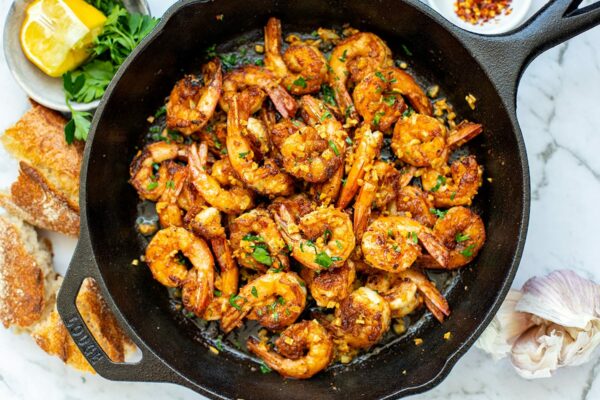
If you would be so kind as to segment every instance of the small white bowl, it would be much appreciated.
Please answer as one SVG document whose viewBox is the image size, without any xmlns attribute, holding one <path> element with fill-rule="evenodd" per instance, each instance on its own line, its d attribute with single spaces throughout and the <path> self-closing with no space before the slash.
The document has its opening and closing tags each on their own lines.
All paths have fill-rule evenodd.
<svg viewBox="0 0 600 400">
<path fill-rule="evenodd" d="M 15 79 L 28 96 L 40 104 L 52 109 L 63 112 L 69 112 L 65 99 L 62 78 L 52 78 L 45 74 L 27 59 L 22 50 L 20 42 L 20 30 L 25 17 L 26 8 L 32 0 L 15 0 L 12 5 L 5 21 L 3 39 L 4 54 L 9 69 Z M 129 11 L 145 14 L 151 14 L 146 0 L 126 0 L 122 2 Z M 100 100 L 89 103 L 71 103 L 74 110 L 83 111 L 88 111 L 97 107 Z"/>
<path fill-rule="evenodd" d="M 452 23 L 465 30 L 480 34 L 489 35 L 505 33 L 514 29 L 524 21 L 528 14 L 532 1 L 530 0 L 513 0 L 510 6 L 512 10 L 511 14 L 507 15 L 501 14 L 494 19 L 487 22 L 482 25 L 474 25 L 464 21 L 457 16 L 454 10 L 454 5 L 456 0 L 428 0 L 429 5 L 436 11 Z"/>
</svg>

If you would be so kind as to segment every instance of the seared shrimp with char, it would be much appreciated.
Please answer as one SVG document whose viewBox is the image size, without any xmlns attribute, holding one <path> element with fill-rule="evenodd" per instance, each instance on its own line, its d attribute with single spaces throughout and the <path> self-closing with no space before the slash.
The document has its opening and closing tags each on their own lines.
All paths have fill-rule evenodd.
<svg viewBox="0 0 600 400">
<path fill-rule="evenodd" d="M 278 352 L 271 350 L 266 341 L 260 341 L 252 337 L 248 339 L 247 346 L 250 351 L 260 357 L 269 367 L 278 372 L 283 376 L 298 379 L 307 379 L 324 369 L 331 363 L 334 353 L 334 345 L 330 333 L 315 320 L 299 322 L 285 329 L 275 343 Z"/>
<path fill-rule="evenodd" d="M 203 66 L 203 80 L 193 75 L 187 75 L 174 86 L 166 106 L 167 120 L 167 126 L 171 129 L 177 130 L 185 135 L 190 135 L 201 130 L 205 126 L 206 126 L 213 115 L 221 95 L 222 83 L 221 61 L 216 57 Z"/>
<path fill-rule="evenodd" d="M 270 18 L 265 28 L 265 66 L 282 79 L 283 86 L 290 92 L 295 95 L 300 95 L 318 92 L 322 83 L 326 82 L 327 78 L 327 62 L 325 58 L 318 48 L 310 45 L 299 42 L 292 43 L 282 55 L 282 32 L 280 19 Z"/>
</svg>

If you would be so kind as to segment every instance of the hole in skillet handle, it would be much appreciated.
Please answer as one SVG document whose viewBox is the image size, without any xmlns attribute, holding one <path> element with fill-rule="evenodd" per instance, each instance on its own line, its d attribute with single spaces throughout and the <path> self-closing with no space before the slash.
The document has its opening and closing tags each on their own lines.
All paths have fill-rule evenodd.
<svg viewBox="0 0 600 400">
<path fill-rule="evenodd" d="M 107 379 L 121 381 L 168 382 L 186 386 L 187 382 L 179 375 L 169 368 L 143 344 L 115 309 L 114 305 L 102 287 L 102 282 L 92 256 L 89 240 L 83 231 L 57 297 L 57 310 L 66 328 L 83 355 L 98 374 Z M 113 362 L 96 340 L 86 324 L 76 304 L 76 300 L 82 286 L 87 278 L 93 278 L 98 284 L 102 295 L 112 312 L 118 324 L 137 347 L 141 353 L 141 359 L 136 362 Z"/>
<path fill-rule="evenodd" d="M 516 110 L 516 92 L 519 81 L 525 69 L 532 60 L 545 51 L 575 36 L 600 24 L 600 1 L 579 9 L 582 0 L 551 0 L 521 26 L 512 31 L 498 35 L 481 35 L 465 31 L 457 28 L 452 29 L 463 39 L 465 44 L 481 63 L 489 75 L 493 77 L 499 92 L 506 101 L 511 110 Z"/>
</svg>

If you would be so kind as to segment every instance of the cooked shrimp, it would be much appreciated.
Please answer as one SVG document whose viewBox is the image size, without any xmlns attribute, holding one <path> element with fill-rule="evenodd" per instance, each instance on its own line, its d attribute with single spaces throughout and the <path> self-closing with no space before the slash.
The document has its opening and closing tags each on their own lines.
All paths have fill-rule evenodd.
<svg viewBox="0 0 600 400">
<path fill-rule="evenodd" d="M 280 80 L 270 70 L 257 66 L 247 65 L 236 69 L 226 74 L 223 80 L 223 93 L 220 100 L 220 104 L 222 109 L 228 112 L 234 97 L 238 94 L 245 93 L 248 98 L 248 104 L 251 114 L 257 111 L 261 108 L 265 97 L 265 93 L 268 94 L 278 112 L 285 118 L 289 118 L 295 115 L 297 108 L 297 104 L 295 100 L 280 84 Z"/>
<path fill-rule="evenodd" d="M 357 349 L 365 349 L 370 347 L 378 342 L 388 330 L 391 322 L 391 311 L 388 302 L 375 291 L 366 287 L 360 287 L 349 295 L 349 297 L 342 301 L 335 312 L 335 318 L 328 327 L 336 337 L 341 339 L 351 347 Z"/>
<path fill-rule="evenodd" d="M 259 167 L 254 158 L 254 153 L 248 141 L 244 136 L 244 128 L 247 124 L 250 113 L 248 101 L 248 97 L 243 93 L 239 96 L 234 96 L 229 110 L 227 123 L 228 127 L 227 144 L 228 155 L 232 166 L 239 178 L 250 187 L 260 193 L 268 196 L 287 195 L 291 194 L 293 190 L 293 181 L 291 177 L 280 169 L 273 159 L 267 158 L 263 159 L 263 165 Z"/>
<path fill-rule="evenodd" d="M 447 144 L 448 148 L 453 149 L 463 146 L 467 142 L 473 139 L 483 132 L 483 125 L 474 123 L 467 121 L 462 121 L 455 129 L 451 131 L 447 138 Z"/>
<path fill-rule="evenodd" d="M 272 71 L 278 76 L 283 79 L 283 86 L 287 88 L 292 94 L 297 95 L 318 92 L 322 83 L 326 82 L 327 76 L 327 62 L 318 48 L 302 43 L 292 43 L 282 56 L 281 52 L 282 42 L 281 37 L 282 33 L 280 20 L 274 18 L 270 18 L 265 28 L 265 66 Z"/>
<path fill-rule="evenodd" d="M 309 190 L 314 199 L 323 205 L 329 205 L 335 203 L 341 188 L 344 175 L 344 163 L 342 162 L 329 179 L 321 183 L 311 185 Z M 301 113 L 302 118 L 311 126 L 316 126 L 326 119 L 331 119 L 331 109 L 323 101 L 307 95 L 302 97 L 300 101 Z M 342 147 L 338 147 L 338 151 L 343 158 L 346 152 L 346 143 L 348 139 L 346 138 L 344 143 L 338 143 Z M 336 129 L 342 129 L 340 123 Z M 335 124 L 335 122 L 329 121 L 330 123 Z"/>
<path fill-rule="evenodd" d="M 218 157 L 224 157 L 226 154 L 226 149 L 225 145 L 227 132 L 226 122 L 224 121 L 218 121 L 213 124 L 207 126 L 199 132 L 198 136 L 201 141 L 207 143 L 208 148 L 211 153 Z"/>
<path fill-rule="evenodd" d="M 395 274 L 387 273 L 380 273 L 369 275 L 366 286 L 378 292 L 390 304 L 392 318 L 401 318 L 412 313 L 424 303 L 432 313 L 438 321 L 443 322 L 445 316 L 449 316 L 450 312 L 449 306 L 446 300 L 431 281 L 423 274 L 417 270 L 413 269 L 409 269 Z"/>
<path fill-rule="evenodd" d="M 238 289 L 239 274 L 238 267 L 233 258 L 231 249 L 221 222 L 221 214 L 219 210 L 213 207 L 208 207 L 196 212 L 188 213 L 185 220 L 186 224 L 191 228 L 193 232 L 209 241 L 213 250 L 215 256 L 220 270 L 219 276 L 215 279 L 215 285 L 220 291 L 222 297 L 215 297 L 204 313 L 203 318 L 209 320 L 215 320 L 220 318 L 225 308 L 223 303 L 226 302 L 226 298 L 237 293 Z"/>
<path fill-rule="evenodd" d="M 319 271 L 327 269 L 340 267 L 350 255 L 355 245 L 355 239 L 350 219 L 348 215 L 342 211 L 331 207 L 320 208 L 301 217 L 297 223 L 285 204 L 280 204 L 273 214 L 274 218 L 278 225 L 283 238 L 292 249 L 292 257 L 308 268 Z"/>
<path fill-rule="evenodd" d="M 475 156 L 465 156 L 453 162 L 450 167 L 450 177 L 445 172 L 447 168 L 443 169 L 444 173 L 434 169 L 427 169 L 423 174 L 421 178 L 424 189 L 428 191 L 433 197 L 435 207 L 449 207 L 463 205 L 470 205 L 482 184 L 483 169 L 477 162 Z"/>
<path fill-rule="evenodd" d="M 419 260 L 419 264 L 426 268 L 449 269 L 457 269 L 469 263 L 475 258 L 482 247 L 485 241 L 486 236 L 484 223 L 479 216 L 469 209 L 464 207 L 452 207 L 447 212 L 443 218 L 439 218 L 434 227 L 433 232 L 442 242 L 449 252 L 449 256 L 448 261 L 445 266 L 428 257 L 423 257 Z"/>
<path fill-rule="evenodd" d="M 161 227 L 178 226 L 183 226 L 183 213 L 178 203 L 179 196 L 184 186 L 187 182 L 188 170 L 189 169 L 172 161 L 166 162 L 166 170 L 168 178 L 165 184 L 165 189 L 156 205 L 156 212 L 158 216 Z"/>
<path fill-rule="evenodd" d="M 265 210 L 255 209 L 237 217 L 230 225 L 231 237 L 231 243 L 234 250 L 234 255 L 242 266 L 259 271 L 266 271 L 267 268 L 271 267 L 277 270 L 287 270 L 289 266 L 289 260 L 287 254 L 287 246 L 270 214 Z"/>
<path fill-rule="evenodd" d="M 391 145 L 392 149 L 398 158 L 411 165 L 418 167 L 428 167 L 439 168 L 446 162 L 448 154 L 446 143 L 446 136 L 447 130 L 443 123 L 432 117 L 422 114 L 414 113 L 407 118 L 399 120 L 395 127 Z"/>
<path fill-rule="evenodd" d="M 280 354 L 271 350 L 266 341 L 260 341 L 252 337 L 248 339 L 247 344 L 248 349 L 259 357 L 271 368 L 286 377 L 301 379 L 307 379 L 324 369 L 330 364 L 333 358 L 334 350 L 333 342 L 328 332 L 315 320 L 298 322 L 283 331 L 275 343 Z"/>
<path fill-rule="evenodd" d="M 296 177 L 309 182 L 323 182 L 330 178 L 342 164 L 345 145 L 346 132 L 342 129 L 339 122 L 331 118 L 314 127 L 309 126 L 302 128 L 297 132 L 285 139 L 280 149 L 283 157 L 283 163 L 285 170 Z"/>
<path fill-rule="evenodd" d="M 161 164 L 165 161 L 172 160 L 178 158 L 187 157 L 187 151 L 185 146 L 174 143 L 169 143 L 162 141 L 149 144 L 133 158 L 130 168 L 130 173 L 131 177 L 130 182 L 135 188 L 141 198 L 153 201 L 157 201 L 165 190 L 166 184 L 169 179 L 166 167 Z"/>
<path fill-rule="evenodd" d="M 238 186 L 234 186 L 229 189 L 224 189 L 218 181 L 214 178 L 205 170 L 207 162 L 208 151 L 206 143 L 201 143 L 198 150 L 194 144 L 190 147 L 189 162 L 190 173 L 193 185 L 207 202 L 221 211 L 231 214 L 238 214 L 249 208 L 253 205 L 253 196 L 251 191 Z"/>
<path fill-rule="evenodd" d="M 329 63 L 329 82 L 334 91 L 335 98 L 338 105 L 343 113 L 356 121 L 358 116 L 357 116 L 352 99 L 347 89 L 348 77 L 356 82 L 360 82 L 366 75 L 375 70 L 391 66 L 393 61 L 391 51 L 382 39 L 371 33 L 359 32 L 343 40 L 333 49 Z"/>
<path fill-rule="evenodd" d="M 352 158 L 352 165 L 347 177 L 345 184 L 338 199 L 337 207 L 341 209 L 345 209 L 359 189 L 359 182 L 361 182 L 368 167 L 370 167 L 376 157 L 379 153 L 383 140 L 383 134 L 379 131 L 372 131 L 368 124 L 363 124 L 355 131 L 355 149 Z"/>
<path fill-rule="evenodd" d="M 315 300 L 318 306 L 322 307 L 333 308 L 343 300 L 348 297 L 352 290 L 352 286 L 355 280 L 356 274 L 354 262 L 348 259 L 344 265 L 336 269 L 322 271 L 318 273 L 311 269 L 305 267 L 301 271 L 301 275 L 307 283 L 312 296 Z"/>
<path fill-rule="evenodd" d="M 448 252 L 441 242 L 425 227 L 412 219 L 401 216 L 390 216 L 388 217 L 380 217 L 371 223 L 365 232 L 362 238 L 361 246 L 365 261 L 373 267 L 390 272 L 398 272 L 409 268 L 421 253 L 420 242 L 441 265 L 446 265 L 448 260 Z"/>
<path fill-rule="evenodd" d="M 433 208 L 433 204 L 427 195 L 418 186 L 406 186 L 398 190 L 395 199 L 395 201 L 391 202 L 387 210 L 393 215 L 405 215 L 430 228 L 436 223 L 436 217 L 431 211 Z"/>
<path fill-rule="evenodd" d="M 237 296 L 231 296 L 229 300 L 230 306 L 221 320 L 221 328 L 226 333 L 240 325 L 245 317 L 258 320 L 261 325 L 272 330 L 280 330 L 294 323 L 306 306 L 306 291 L 305 284 L 298 275 L 292 272 L 273 272 L 262 275 L 251 281 L 241 288 Z"/>
<path fill-rule="evenodd" d="M 373 208 L 382 208 L 395 199 L 400 189 L 408 184 L 414 175 L 414 167 L 399 171 L 390 163 L 382 161 L 377 161 L 364 177 L 362 186 L 354 204 L 354 229 L 356 236 L 360 239 L 366 228 Z"/>
<path fill-rule="evenodd" d="M 153 237 L 146 250 L 145 258 L 155 279 L 165 286 L 172 287 L 182 287 L 182 299 L 184 306 L 198 316 L 202 316 L 204 310 L 212 300 L 214 280 L 214 263 L 212 255 L 207 245 L 204 241 L 183 228 L 177 227 L 170 227 L 160 231 Z M 188 272 L 184 259 L 179 256 L 180 252 L 188 259 L 192 267 Z"/>
<path fill-rule="evenodd" d="M 203 75 L 204 85 L 202 85 L 202 80 L 193 75 L 187 75 L 174 86 L 166 106 L 167 116 L 167 126 L 171 129 L 177 130 L 185 135 L 190 135 L 201 130 L 209 121 L 214 113 L 221 94 L 222 84 L 222 79 L 221 64 L 219 59 L 215 58 L 203 66 Z"/>
</svg>

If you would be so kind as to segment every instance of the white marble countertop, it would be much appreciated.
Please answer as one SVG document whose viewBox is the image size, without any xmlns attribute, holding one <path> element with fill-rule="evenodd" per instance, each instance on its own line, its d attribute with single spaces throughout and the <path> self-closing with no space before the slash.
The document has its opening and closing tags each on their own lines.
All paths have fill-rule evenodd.
<svg viewBox="0 0 600 400">
<path fill-rule="evenodd" d="M 600 111 L 600 28 L 596 28 L 543 54 L 529 66 L 520 84 L 518 96 L 518 116 L 525 139 L 531 169 L 532 197 L 530 226 L 523 257 L 514 285 L 519 288 L 530 276 L 545 274 L 558 268 L 571 268 L 586 277 L 600 282 L 598 259 L 599 236 L 596 225 L 600 219 L 600 156 Z M 57 359 L 45 355 L 29 337 L 0 329 L 0 399 L 49 400 L 85 399 L 92 400 L 196 399 L 201 398 L 191 391 L 174 385 L 112 382 L 96 376 L 79 373 L 65 366 Z M 413 398 L 418 399 L 471 400 L 524 398 L 554 400 L 585 399 L 600 399 L 600 358 L 596 357 L 587 365 L 559 370 L 553 378 L 531 381 L 522 380 L 505 361 L 496 362 L 473 347 L 457 364 L 446 380 L 430 392 Z M 3 130 L 15 122 L 28 107 L 26 97 L 13 80 L 2 57 L 0 63 L 0 129 Z M 54 245 L 56 270 L 64 273 L 76 242 L 56 235 L 49 235 Z M 7 187 L 16 175 L 16 163 L 0 149 L 0 187 Z M 149 0 L 153 13 L 158 16 L 171 4 L 171 0 Z M 0 21 L 4 20 L 10 1 L 1 0 Z M 534 0 L 534 5 L 537 9 L 545 1 Z"/>
</svg>

